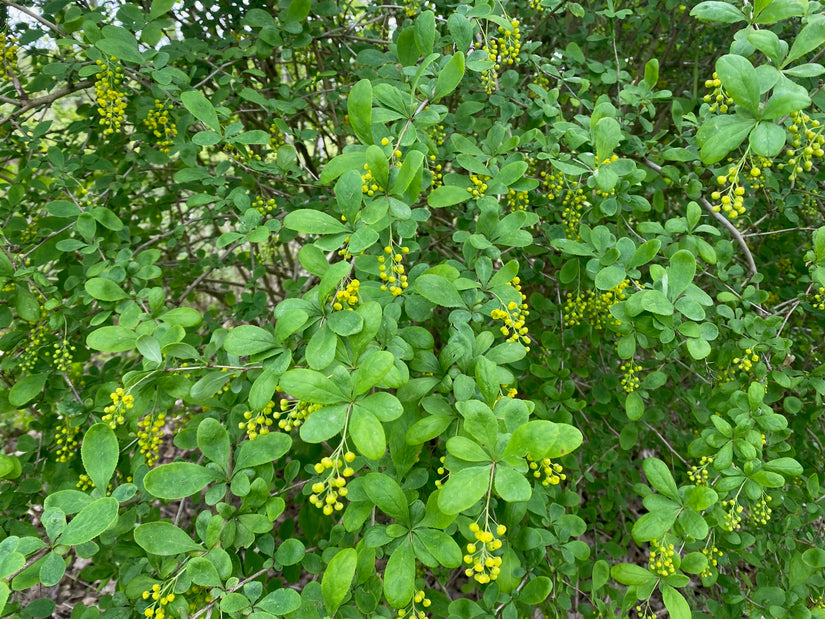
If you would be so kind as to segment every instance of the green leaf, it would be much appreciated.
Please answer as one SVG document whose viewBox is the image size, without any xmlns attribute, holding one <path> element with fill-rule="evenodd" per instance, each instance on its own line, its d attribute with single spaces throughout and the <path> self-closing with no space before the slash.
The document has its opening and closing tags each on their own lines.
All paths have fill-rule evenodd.
<svg viewBox="0 0 825 619">
<path fill-rule="evenodd" d="M 542 420 L 534 420 L 517 428 L 512 435 L 504 453 L 505 457 L 512 454 L 522 457 L 528 454 L 535 460 L 546 458 L 556 458 L 570 453 L 581 445 L 583 438 L 581 432 L 576 428 L 567 424 L 553 422 Z"/>
<path fill-rule="evenodd" d="M 689 353 L 693 359 L 698 360 L 706 358 L 710 353 L 712 349 L 710 343 L 703 339 L 695 338 L 697 339 L 688 339 L 686 342 L 686 346 Z"/>
<path fill-rule="evenodd" d="M 149 20 L 153 20 L 169 11 L 173 7 L 175 0 L 152 0 L 151 7 L 149 13 Z"/>
<path fill-rule="evenodd" d="M 765 121 L 780 118 L 796 111 L 805 109 L 810 106 L 811 100 L 806 89 L 790 80 L 782 79 L 765 105 L 762 116 Z M 760 122 L 756 129 L 763 128 L 757 138 L 757 145 L 767 150 L 775 145 L 778 138 L 777 129 L 782 132 L 782 145 L 779 150 L 784 146 L 785 136 L 784 127 L 772 123 Z M 755 139 L 752 132 L 750 141 L 753 145 Z M 769 130 L 768 127 L 777 127 Z M 763 137 L 762 133 L 767 133 Z"/>
<path fill-rule="evenodd" d="M 203 547 L 194 542 L 187 533 L 170 522 L 164 521 L 157 521 L 139 525 L 134 531 L 135 542 L 149 554 L 164 556 L 170 556 L 193 551 L 202 551 Z"/>
<path fill-rule="evenodd" d="M 95 299 L 103 301 L 116 301 L 129 297 L 120 286 L 114 282 L 108 279 L 97 277 L 86 281 L 84 285 L 85 290 Z"/>
<path fill-rule="evenodd" d="M 52 493 L 44 499 L 44 509 L 58 509 L 68 515 L 74 514 L 78 512 L 83 508 L 91 503 L 94 500 L 87 494 L 78 490 L 68 489 Z"/>
<path fill-rule="evenodd" d="M 241 325 L 229 331 L 224 339 L 223 346 L 224 350 L 230 354 L 240 356 L 248 356 L 257 354 L 270 349 L 276 346 L 275 338 L 269 331 L 253 325 Z"/>
<path fill-rule="evenodd" d="M 207 417 L 198 425 L 197 432 L 197 443 L 200 450 L 207 458 L 219 466 L 224 473 L 228 471 L 230 448 L 230 442 L 228 433 L 221 423 L 215 419 Z"/>
<path fill-rule="evenodd" d="M 323 323 L 320 327 L 312 336 L 307 344 L 305 354 L 307 363 L 312 370 L 321 370 L 329 366 L 334 360 L 338 339 L 327 323 Z M 337 312 L 333 315 L 339 314 L 348 316 L 356 314 L 353 312 Z"/>
<path fill-rule="evenodd" d="M 357 400 L 354 404 L 355 407 L 363 407 L 377 417 L 380 421 L 385 422 L 393 421 L 402 415 L 403 411 L 403 407 L 401 403 L 395 395 L 385 392 L 375 392 L 362 399 Z"/>
<path fill-rule="evenodd" d="M 626 272 L 623 266 L 616 264 L 601 269 L 596 275 L 595 280 L 596 287 L 600 290 L 609 290 L 619 285 L 626 277 Z"/>
<path fill-rule="evenodd" d="M 700 514 L 693 510 L 689 509 L 685 509 L 678 515 L 678 521 L 684 530 L 685 535 L 697 539 L 703 539 L 707 537 L 709 530 L 708 524 Z"/>
<path fill-rule="evenodd" d="M 121 326 L 105 326 L 92 331 L 86 338 L 86 343 L 89 348 L 100 351 L 115 353 L 129 351 L 135 349 L 137 336 L 134 331 Z"/>
<path fill-rule="evenodd" d="M 757 124 L 750 134 L 749 139 L 749 143 L 754 153 L 763 157 L 772 158 L 779 154 L 785 146 L 786 133 L 784 128 L 768 121 L 762 121 Z"/>
<path fill-rule="evenodd" d="M 296 369 L 286 372 L 281 378 L 280 385 L 284 391 L 298 399 L 317 404 L 333 404 L 343 401 L 347 398 L 330 379 L 318 372 L 306 369 Z"/>
<path fill-rule="evenodd" d="M 818 548 L 809 548 L 802 553 L 802 561 L 810 567 L 817 569 L 825 568 L 825 550 Z"/>
<path fill-rule="evenodd" d="M 430 207 L 439 208 L 450 206 L 464 202 L 472 197 L 472 194 L 464 188 L 448 185 L 444 185 L 431 190 L 428 196 L 428 203 Z"/>
<path fill-rule="evenodd" d="M 373 144 L 372 125 L 372 89 L 371 82 L 367 79 L 362 79 L 351 88 L 347 101 L 347 109 L 350 123 L 357 137 L 365 144 Z"/>
<path fill-rule="evenodd" d="M 462 562 L 462 553 L 461 549 L 452 537 L 442 531 L 431 528 L 415 528 L 414 534 L 417 541 L 435 558 L 439 565 L 449 568 L 454 568 L 460 566 Z"/>
<path fill-rule="evenodd" d="M 639 542 L 650 541 L 654 539 L 661 539 L 673 526 L 679 511 L 679 506 L 673 503 L 673 507 L 667 508 L 663 508 L 645 514 L 638 519 L 634 524 L 631 531 L 634 539 Z"/>
<path fill-rule="evenodd" d="M 687 493 L 685 504 L 692 509 L 698 512 L 707 509 L 713 505 L 718 501 L 718 495 L 715 490 L 704 486 L 696 486 Z"/>
<path fill-rule="evenodd" d="M 802 29 L 796 37 L 786 58 L 784 64 L 786 65 L 814 50 L 821 48 L 825 43 L 825 15 L 819 14 L 809 18 L 808 22 Z"/>
<path fill-rule="evenodd" d="M 386 566 L 384 574 L 384 594 L 387 601 L 393 608 L 403 608 L 412 600 L 415 590 L 415 557 L 413 548 L 409 538 L 406 538 L 391 554 Z"/>
<path fill-rule="evenodd" d="M 121 60 L 138 64 L 143 64 L 144 60 L 138 49 L 137 42 L 133 33 L 126 29 L 118 26 L 107 25 L 103 27 L 102 32 L 103 37 L 94 42 L 96 47 L 109 56 L 113 56 Z"/>
<path fill-rule="evenodd" d="M 737 54 L 726 54 L 717 59 L 715 68 L 721 82 L 728 94 L 734 101 L 756 115 L 760 97 L 758 76 L 754 67 L 746 58 Z"/>
<path fill-rule="evenodd" d="M 207 127 L 219 133 L 221 129 L 216 110 L 212 104 L 201 92 L 192 90 L 181 93 L 180 98 L 184 106 L 196 119 L 202 121 Z"/>
<path fill-rule="evenodd" d="M 520 473 L 513 468 L 509 466 L 499 463 L 496 467 L 494 475 L 494 487 L 497 495 L 507 502 L 513 502 L 528 501 L 532 494 L 532 489 L 529 481 Z"/>
<path fill-rule="evenodd" d="M 192 557 L 186 565 L 186 572 L 194 584 L 203 587 L 221 587 L 222 581 L 214 564 L 204 557 Z M 150 554 L 158 554 L 160 553 L 150 551 L 144 547 Z M 201 549 L 196 545 L 195 547 L 189 550 Z M 185 541 L 182 537 L 180 541 Z"/>
<path fill-rule="evenodd" d="M 365 357 L 360 358 L 357 368 L 353 375 L 353 395 L 357 396 L 366 392 L 381 381 L 394 366 L 395 359 L 392 353 L 388 351 L 375 351 Z"/>
<path fill-rule="evenodd" d="M 340 404 L 338 405 L 328 406 L 314 412 L 304 421 L 300 428 L 300 436 L 303 441 L 310 443 L 319 443 L 328 439 L 338 434 L 343 429 L 347 419 L 348 409 L 348 404 Z"/>
<path fill-rule="evenodd" d="M 198 492 L 212 482 L 217 481 L 218 477 L 216 473 L 202 466 L 187 462 L 176 462 L 162 465 L 149 471 L 144 478 L 144 486 L 148 492 L 158 498 L 169 500 L 178 499 L 190 496 Z"/>
<path fill-rule="evenodd" d="M 628 420 L 635 421 L 641 418 L 644 413 L 645 407 L 644 402 L 641 397 L 637 392 L 633 391 L 627 395 L 625 402 L 625 409 Z"/>
<path fill-rule="evenodd" d="M 464 436 L 453 436 L 447 440 L 446 448 L 449 453 L 459 459 L 469 462 L 491 462 L 491 456 L 479 445 L 474 441 Z"/>
<path fill-rule="evenodd" d="M 234 143 L 238 143 L 248 145 L 265 145 L 270 143 L 270 135 L 266 131 L 260 130 L 250 130 L 232 137 L 230 141 Z"/>
<path fill-rule="evenodd" d="M 696 271 L 696 261 L 694 255 L 690 252 L 686 250 L 679 250 L 670 257 L 670 267 L 668 270 L 668 297 L 673 301 L 682 294 L 692 282 Z"/>
<path fill-rule="evenodd" d="M 339 551 L 332 559 L 324 572 L 321 583 L 322 594 L 328 615 L 332 616 L 347 596 L 351 588 L 357 565 L 357 553 L 355 549 L 347 548 Z"/>
<path fill-rule="evenodd" d="M 404 156 L 403 162 L 398 174 L 393 180 L 390 186 L 390 192 L 397 195 L 403 194 L 407 189 L 419 173 L 423 167 L 424 158 L 424 154 L 417 150 L 412 150 Z M 358 190 L 361 194 L 360 177 Z M 413 188 L 417 191 L 419 187 Z"/>
<path fill-rule="evenodd" d="M 661 460 L 657 458 L 647 458 L 643 463 L 643 468 L 649 484 L 660 493 L 677 501 L 679 501 L 678 489 L 674 479 L 667 465 Z"/>
<path fill-rule="evenodd" d="M 427 10 L 419 14 L 415 21 L 414 28 L 414 32 L 415 42 L 420 54 L 426 57 L 433 53 L 433 49 L 435 37 L 435 15 L 433 11 Z"/>
<path fill-rule="evenodd" d="M 662 582 L 661 589 L 663 601 L 671 619 L 691 619 L 692 613 L 689 605 L 685 598 L 674 587 Z"/>
<path fill-rule="evenodd" d="M 424 274 L 415 279 L 414 286 L 416 292 L 429 301 L 439 306 L 446 307 L 465 307 L 465 304 L 461 296 L 454 283 L 449 280 L 445 277 L 435 274 Z"/>
<path fill-rule="evenodd" d="M 52 551 L 45 556 L 40 566 L 40 570 L 39 574 L 40 582 L 43 586 L 50 587 L 59 583 L 65 573 L 66 565 L 65 561 L 63 557 Z"/>
<path fill-rule="evenodd" d="M 268 434 L 258 435 L 257 439 L 243 442 L 236 453 L 234 470 L 239 471 L 246 468 L 253 468 L 260 465 L 276 461 L 287 453 L 292 445 L 292 439 L 288 434 L 280 432 L 272 432 Z"/>
<path fill-rule="evenodd" d="M 698 3 L 691 11 L 690 15 L 704 21 L 712 21 L 724 23 L 735 23 L 741 21 L 746 21 L 744 14 L 737 8 L 723 1 L 706 1 Z"/>
<path fill-rule="evenodd" d="M 409 512 L 407 499 L 403 491 L 396 481 L 388 475 L 380 473 L 370 473 L 363 478 L 364 491 L 372 502 L 386 514 L 404 524 L 409 525 Z"/>
<path fill-rule="evenodd" d="M 616 119 L 609 116 L 606 116 L 599 119 L 595 124 L 593 128 L 593 137 L 596 148 L 596 155 L 600 161 L 603 161 L 611 155 L 623 138 L 620 124 Z"/>
<path fill-rule="evenodd" d="M 802 466 L 796 459 L 789 457 L 780 457 L 764 463 L 764 468 L 787 476 L 795 477 L 801 475 L 804 471 Z"/>
<path fill-rule="evenodd" d="M 650 571 L 637 565 L 629 563 L 620 563 L 612 567 L 610 571 L 612 578 L 621 584 L 630 586 L 637 585 L 643 585 L 658 578 Z"/>
<path fill-rule="evenodd" d="M 440 72 L 438 76 L 432 100 L 435 101 L 453 92 L 460 83 L 465 71 L 465 60 L 464 53 L 459 50 L 453 55 Z"/>
<path fill-rule="evenodd" d="M 97 488 L 103 489 L 107 487 L 117 465 L 119 454 L 119 444 L 114 432 L 107 424 L 97 423 L 90 427 L 84 436 L 81 447 L 81 459 L 87 474 Z"/>
<path fill-rule="evenodd" d="M 518 602 L 534 606 L 543 603 L 548 597 L 552 590 L 552 582 L 548 576 L 538 576 L 530 580 L 518 595 Z"/>
<path fill-rule="evenodd" d="M 700 156 L 703 163 L 710 164 L 720 161 L 730 152 L 738 147 L 746 138 L 755 124 L 757 120 L 737 115 L 727 114 L 723 115 L 715 115 L 705 121 L 697 133 L 697 139 L 701 147 Z"/>
<path fill-rule="evenodd" d="M 288 213 L 284 219 L 284 227 L 291 229 L 303 234 L 327 235 L 348 232 L 348 228 L 338 220 L 326 213 L 312 209 L 300 209 Z"/>
<path fill-rule="evenodd" d="M 117 520 L 119 507 L 117 499 L 110 497 L 104 497 L 94 501 L 80 510 L 68 524 L 55 543 L 70 546 L 74 546 L 85 543 L 93 539 L 105 531 Z"/>
<path fill-rule="evenodd" d="M 359 452 L 370 459 L 377 460 L 383 456 L 386 450 L 386 439 L 383 427 L 380 422 L 373 414 L 363 407 L 357 407 L 351 411 L 348 428 L 349 434 Z"/>
<path fill-rule="evenodd" d="M 157 339 L 149 335 L 141 335 L 136 341 L 136 347 L 139 353 L 147 360 L 159 365 L 163 363 L 163 354 Z"/>
<path fill-rule="evenodd" d="M 18 408 L 22 407 L 27 404 L 40 394 L 44 387 L 48 376 L 47 374 L 29 374 L 16 381 L 8 393 L 8 400 L 10 404 Z"/>
<path fill-rule="evenodd" d="M 673 305 L 661 291 L 657 290 L 644 290 L 637 293 L 641 295 L 641 308 L 652 313 L 665 316 L 669 316 L 673 314 Z"/>
<path fill-rule="evenodd" d="M 287 615 L 299 609 L 301 605 L 301 597 L 299 593 L 293 589 L 287 588 L 282 588 L 272 592 L 256 603 L 256 607 L 273 614 L 278 615 Z"/>
<path fill-rule="evenodd" d="M 456 514 L 475 505 L 487 492 L 489 487 L 492 464 L 481 466 L 468 467 L 451 474 L 447 482 L 438 492 L 438 508 L 446 514 Z"/>
</svg>

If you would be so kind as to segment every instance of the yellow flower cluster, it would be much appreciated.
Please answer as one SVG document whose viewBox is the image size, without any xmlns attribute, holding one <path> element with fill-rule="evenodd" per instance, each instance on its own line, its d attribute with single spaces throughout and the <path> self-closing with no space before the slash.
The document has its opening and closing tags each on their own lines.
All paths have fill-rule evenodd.
<svg viewBox="0 0 825 619">
<path fill-rule="evenodd" d="M 5 81 L 11 81 L 16 70 L 17 64 L 17 54 L 19 47 L 17 44 L 17 39 L 13 36 L 0 33 L 0 82 Z"/>
<path fill-rule="evenodd" d="M 367 196 L 372 197 L 377 193 L 383 192 L 384 188 L 380 186 L 374 178 L 368 164 L 365 163 L 363 167 L 365 171 L 361 176 L 362 184 L 362 193 L 366 194 Z"/>
<path fill-rule="evenodd" d="M 545 487 L 559 485 L 562 481 L 566 480 L 566 475 L 563 471 L 563 467 L 559 464 L 554 462 L 549 458 L 544 458 L 539 462 L 534 461 L 529 454 L 526 457 L 529 467 L 532 472 L 534 478 L 541 479 L 541 484 Z"/>
<path fill-rule="evenodd" d="M 75 345 L 71 345 L 65 337 L 62 341 L 53 344 L 53 352 L 47 350 L 44 354 L 52 357 L 52 364 L 55 370 L 59 372 L 68 372 L 71 368 L 73 360 L 73 354 L 76 349 Z"/>
<path fill-rule="evenodd" d="M 825 310 L 825 287 L 818 287 L 816 294 L 814 296 L 813 306 L 815 310 L 816 309 L 821 311 Z"/>
<path fill-rule="evenodd" d="M 436 146 L 441 146 L 444 144 L 446 137 L 446 133 L 444 125 L 439 123 L 440 124 L 435 124 L 426 130 L 427 133 L 432 140 Z M 430 159 L 434 160 L 436 156 L 432 155 Z"/>
<path fill-rule="evenodd" d="M 417 604 L 424 608 L 428 608 L 431 604 L 431 600 L 426 597 L 424 591 L 419 590 L 414 593 L 412 602 L 409 609 L 399 609 L 397 615 L 398 619 L 424 619 L 429 616 L 422 610 L 416 607 Z"/>
<path fill-rule="evenodd" d="M 207 606 L 213 599 L 210 588 L 204 586 L 192 585 L 186 592 L 184 595 L 188 605 L 190 615 Z"/>
<path fill-rule="evenodd" d="M 482 175 L 470 174 L 470 179 L 472 186 L 467 188 L 467 192 L 471 193 L 473 198 L 480 198 L 484 196 L 488 187 L 486 181 L 490 180 L 490 176 Z"/>
<path fill-rule="evenodd" d="M 723 554 L 715 545 L 709 548 L 703 548 L 701 551 L 708 561 L 707 565 L 700 574 L 700 577 L 705 578 L 712 576 L 714 567 L 717 567 L 718 563 L 718 558 L 721 558 Z"/>
<path fill-rule="evenodd" d="M 819 120 L 812 120 L 804 111 L 797 111 L 790 114 L 792 123 L 788 129 L 791 136 L 791 144 L 793 148 L 786 149 L 787 164 L 791 169 L 791 177 L 795 178 L 797 174 L 811 170 L 815 159 L 821 159 L 825 154 L 825 136 Z M 785 164 L 780 164 L 776 167 L 783 168 Z"/>
<path fill-rule="evenodd" d="M 435 481 L 436 488 L 440 489 L 446 481 L 449 475 L 444 467 L 445 459 L 444 455 L 439 459 L 440 465 L 436 468 L 436 473 L 441 477 Z"/>
<path fill-rule="evenodd" d="M 756 525 L 766 525 L 771 518 L 772 509 L 768 505 L 772 500 L 771 495 L 763 495 L 749 510 L 749 517 L 752 523 Z"/>
<path fill-rule="evenodd" d="M 119 386 L 115 391 L 110 394 L 112 404 L 104 408 L 102 421 L 108 424 L 110 428 L 114 429 L 119 425 L 125 424 L 125 417 L 126 411 L 131 410 L 134 406 L 134 398 L 131 394 L 127 393 Z"/>
<path fill-rule="evenodd" d="M 506 203 L 511 211 L 525 211 L 529 205 L 529 193 L 526 191 L 517 191 L 513 189 L 509 189 L 507 196 L 505 198 Z"/>
<path fill-rule="evenodd" d="M 430 171 L 432 175 L 432 180 L 430 186 L 430 190 L 434 189 L 443 185 L 443 168 L 441 164 L 435 164 L 436 158 L 435 154 L 429 156 L 431 166 Z"/>
<path fill-rule="evenodd" d="M 95 485 L 87 474 L 81 473 L 78 478 L 78 482 L 76 483 L 76 487 L 80 490 L 84 492 L 93 489 Z"/>
<path fill-rule="evenodd" d="M 149 414 L 143 417 L 138 423 L 138 427 L 137 434 L 140 453 L 145 456 L 146 464 L 150 468 L 156 464 L 159 458 L 159 452 L 163 437 L 163 431 L 166 421 L 166 414 L 162 412 L 156 416 Z"/>
<path fill-rule="evenodd" d="M 649 602 L 648 600 L 644 605 L 640 604 L 636 605 L 635 610 L 637 619 L 657 619 L 657 615 L 654 611 L 650 609 Z"/>
<path fill-rule="evenodd" d="M 476 541 L 467 544 L 466 553 L 463 558 L 464 563 L 469 566 L 465 570 L 465 574 L 468 578 L 472 578 L 482 585 L 497 579 L 502 561 L 502 557 L 492 554 L 502 548 L 502 538 L 508 529 L 503 525 L 498 525 L 495 534 L 486 526 L 483 532 L 477 523 L 470 524 L 470 530 L 474 535 Z"/>
<path fill-rule="evenodd" d="M 638 377 L 638 373 L 642 370 L 642 366 L 631 360 L 621 365 L 620 368 L 623 373 L 621 384 L 623 388 L 627 393 L 631 393 L 640 387 L 640 380 Z"/>
<path fill-rule="evenodd" d="M 270 198 L 266 200 L 261 196 L 257 196 L 250 206 L 257 209 L 260 214 L 265 216 L 277 208 L 277 204 L 274 198 Z"/>
<path fill-rule="evenodd" d="M 300 427 L 306 418 L 312 413 L 322 408 L 322 405 L 299 400 L 300 401 L 291 401 L 283 397 L 279 404 L 281 413 L 286 413 L 286 418 L 279 419 L 278 426 L 284 431 L 289 432 L 296 428 Z M 279 418 L 280 414 L 276 412 L 275 417 Z"/>
<path fill-rule="evenodd" d="M 168 153 L 172 147 L 174 138 L 177 136 L 177 130 L 174 124 L 170 121 L 169 114 L 173 107 L 171 104 L 165 105 L 162 101 L 155 99 L 153 109 L 150 109 L 145 120 L 143 122 L 144 125 L 156 139 L 156 145 L 161 152 Z"/>
<path fill-rule="evenodd" d="M 587 201 L 585 192 L 581 183 L 559 171 L 552 170 L 548 173 L 544 171 L 540 172 L 541 185 L 549 202 L 558 201 L 562 209 L 561 216 L 565 229 L 565 234 L 568 239 L 575 240 L 580 240 L 579 228 L 582 210 Z"/>
<path fill-rule="evenodd" d="M 702 456 L 699 466 L 693 465 L 689 469 L 687 474 L 690 481 L 697 486 L 707 486 L 707 483 L 709 475 L 707 468 L 713 461 L 713 457 Z"/>
<path fill-rule="evenodd" d="M 704 95 L 703 102 L 710 104 L 709 110 L 712 114 L 718 112 L 724 114 L 728 112 L 729 108 L 733 103 L 733 99 L 727 95 L 716 72 L 714 72 L 711 79 L 705 81 L 705 86 L 710 92 Z"/>
<path fill-rule="evenodd" d="M 61 426 L 58 431 L 55 441 L 58 447 L 55 454 L 58 463 L 64 463 L 69 462 L 74 457 L 78 443 L 77 436 L 81 427 L 71 425 L 69 418 L 60 418 Z"/>
<path fill-rule="evenodd" d="M 732 532 L 741 529 L 742 518 L 742 514 L 744 510 L 743 506 L 738 504 L 737 499 L 731 499 L 729 500 L 722 501 L 721 505 L 725 512 L 723 519 L 722 528 L 728 532 Z"/>
<path fill-rule="evenodd" d="M 563 311 L 565 327 L 573 327 L 584 323 L 598 330 L 603 330 L 607 324 L 617 326 L 622 324 L 610 314 L 609 310 L 612 305 L 627 298 L 625 291 L 630 285 L 630 281 L 626 279 L 613 289 L 600 293 L 589 290 L 574 295 L 570 292 L 566 293 L 566 299 Z"/>
<path fill-rule="evenodd" d="M 245 421 L 239 422 L 238 427 L 245 430 L 250 440 L 254 440 L 260 435 L 265 435 L 270 433 L 270 428 L 274 422 L 273 412 L 275 407 L 275 402 L 270 400 L 262 410 L 254 412 L 252 411 L 245 411 L 243 415 Z"/>
<path fill-rule="evenodd" d="M 359 296 L 360 280 L 354 279 L 347 284 L 345 288 L 337 291 L 334 296 L 328 297 L 328 302 L 332 303 L 333 309 L 337 311 L 345 309 L 350 310 L 359 302 Z"/>
<path fill-rule="evenodd" d="M 399 247 L 395 253 L 392 245 L 388 245 L 384 247 L 384 255 L 378 257 L 379 267 L 379 278 L 382 280 L 381 291 L 389 291 L 392 296 L 400 296 L 408 286 L 407 277 L 405 273 L 405 268 L 402 263 L 404 256 L 410 252 L 409 247 L 405 246 Z"/>
<path fill-rule="evenodd" d="M 48 330 L 46 322 L 38 322 L 32 326 L 27 337 L 24 341 L 26 342 L 25 347 L 20 357 L 20 369 L 24 372 L 29 372 L 33 370 L 39 358 L 41 348 L 45 345 L 48 338 Z M 41 307 L 41 318 L 44 318 L 45 310 Z"/>
<path fill-rule="evenodd" d="M 675 548 L 673 544 L 665 544 L 653 539 L 651 544 L 648 567 L 651 571 L 660 576 L 667 577 L 675 572 L 675 567 L 673 561 L 675 554 Z"/>
<path fill-rule="evenodd" d="M 530 313 L 526 301 L 526 296 L 521 290 L 520 278 L 516 276 L 507 284 L 514 288 L 519 294 L 521 298 L 521 303 L 511 301 L 501 309 L 495 309 L 491 311 L 490 316 L 495 320 L 500 320 L 504 323 L 499 329 L 502 335 L 506 337 L 508 342 L 521 342 L 525 347 L 528 352 L 529 350 L 530 338 L 526 324 L 526 320 Z"/>
<path fill-rule="evenodd" d="M 732 360 L 733 364 L 736 365 L 738 370 L 745 372 L 750 372 L 754 363 L 758 362 L 759 356 L 753 352 L 750 348 L 745 349 L 743 357 L 737 357 Z"/>
<path fill-rule="evenodd" d="M 346 480 L 354 474 L 354 470 L 350 465 L 355 459 L 355 454 L 350 451 L 346 451 L 341 458 L 340 453 L 333 454 L 333 457 L 325 457 L 319 462 L 315 464 L 314 469 L 318 475 L 326 475 L 324 479 L 314 482 L 311 487 L 312 493 L 309 498 L 309 502 L 322 510 L 325 515 L 330 515 L 343 509 L 342 499 L 347 495 Z"/>
<path fill-rule="evenodd" d="M 123 70 L 115 57 L 110 57 L 107 61 L 97 60 L 98 71 L 94 87 L 98 113 L 100 117 L 99 124 L 104 127 L 104 135 L 110 135 L 120 130 L 124 118 L 126 105 L 126 96 L 121 88 L 123 80 Z"/>
<path fill-rule="evenodd" d="M 274 122 L 269 125 L 270 143 L 270 147 L 273 151 L 277 151 L 281 146 L 285 145 L 285 137 L 283 133 L 279 127 Z"/>
<path fill-rule="evenodd" d="M 510 21 L 509 29 L 503 26 L 499 26 L 497 30 L 501 36 L 489 40 L 485 48 L 487 52 L 489 60 L 495 63 L 493 68 L 498 72 L 502 65 L 514 65 L 518 60 L 521 48 L 521 37 L 518 20 L 514 19 Z"/>
<path fill-rule="evenodd" d="M 145 609 L 144 616 L 156 619 L 162 619 L 167 616 L 165 607 L 175 599 L 175 594 L 171 591 L 174 581 L 170 581 L 162 586 L 159 584 L 154 584 L 151 589 L 143 591 L 142 596 L 142 600 L 151 600 L 150 606 Z"/>
</svg>

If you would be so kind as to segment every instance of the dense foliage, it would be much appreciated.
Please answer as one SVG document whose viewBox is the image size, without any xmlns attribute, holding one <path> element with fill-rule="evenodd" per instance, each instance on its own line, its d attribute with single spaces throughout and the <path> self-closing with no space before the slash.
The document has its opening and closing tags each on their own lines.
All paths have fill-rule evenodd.
<svg viewBox="0 0 825 619">
<path fill-rule="evenodd" d="M 460 2 L 406 0 L 400 5 L 332 0 L 87 2 L 66 0 L 0 0 L 0 330 L 0 433 L 0 617 L 330 617 L 798 617 L 825 616 L 823 449 L 825 258 L 823 143 L 825 13 L 819 1 L 679 2 L 525 0 Z"/>
</svg>

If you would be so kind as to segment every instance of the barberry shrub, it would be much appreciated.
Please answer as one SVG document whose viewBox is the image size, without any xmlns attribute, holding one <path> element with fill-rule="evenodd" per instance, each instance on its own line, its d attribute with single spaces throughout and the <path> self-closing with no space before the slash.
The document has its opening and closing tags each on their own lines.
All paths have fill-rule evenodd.
<svg viewBox="0 0 825 619">
<path fill-rule="evenodd" d="M 825 617 L 823 462 L 825 231 L 822 225 L 825 14 L 821 3 L 807 0 L 607 2 L 406 0 L 399 5 L 307 0 L 143 3 L 0 0 L 0 377 L 0 617 L 451 617 Z"/>
</svg>

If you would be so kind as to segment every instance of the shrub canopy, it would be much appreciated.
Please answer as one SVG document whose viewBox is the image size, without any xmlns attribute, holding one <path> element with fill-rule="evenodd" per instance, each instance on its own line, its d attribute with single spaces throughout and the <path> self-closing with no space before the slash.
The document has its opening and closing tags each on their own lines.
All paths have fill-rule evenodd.
<svg viewBox="0 0 825 619">
<path fill-rule="evenodd" d="M 295 0 L 108 2 L 0 0 L 5 25 L 0 36 L 0 414 L 0 615 L 96 617 L 504 617 L 798 617 L 825 616 L 822 517 L 825 267 L 822 190 L 825 12 L 808 0 L 563 2 L 559 0 L 383 3 Z"/>
</svg>

